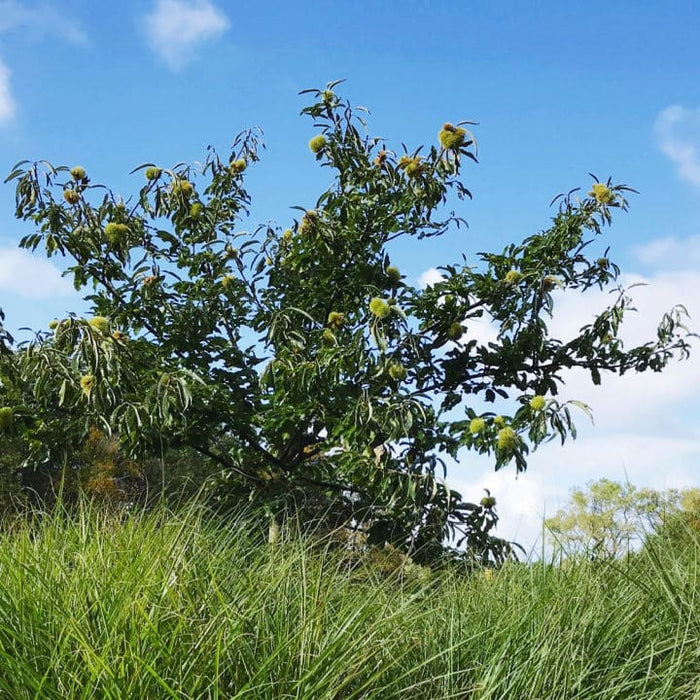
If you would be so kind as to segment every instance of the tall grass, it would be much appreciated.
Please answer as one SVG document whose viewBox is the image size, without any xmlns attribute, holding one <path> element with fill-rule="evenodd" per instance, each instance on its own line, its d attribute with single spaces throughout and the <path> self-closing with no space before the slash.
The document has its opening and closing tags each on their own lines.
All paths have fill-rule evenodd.
<svg viewBox="0 0 700 700">
<path fill-rule="evenodd" d="M 161 510 L 121 517 L 91 507 L 17 523 L 0 536 L 0 698 L 270 698 L 349 699 L 354 698 L 603 699 L 700 698 L 700 612 L 696 602 L 699 546 L 689 547 L 681 558 L 660 545 L 630 560 L 604 565 L 584 561 L 555 567 L 543 563 L 519 564 L 465 578 L 452 574 L 426 576 L 409 568 L 390 576 L 380 568 L 349 566 L 342 554 L 301 538 L 272 547 L 254 541 L 245 517 L 220 521 L 193 507 L 176 514 Z"/>
</svg>

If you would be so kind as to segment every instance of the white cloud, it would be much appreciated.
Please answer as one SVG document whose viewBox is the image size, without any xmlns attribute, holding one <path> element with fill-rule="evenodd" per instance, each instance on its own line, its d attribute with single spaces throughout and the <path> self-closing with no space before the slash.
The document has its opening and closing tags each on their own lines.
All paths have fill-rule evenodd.
<svg viewBox="0 0 700 700">
<path fill-rule="evenodd" d="M 673 236 L 657 239 L 633 249 L 633 254 L 642 264 L 674 270 L 691 268 L 700 269 L 700 235 L 694 235 L 681 240 Z"/>
<path fill-rule="evenodd" d="M 487 459 L 477 458 L 472 465 L 472 470 L 481 474 L 475 479 L 465 478 L 464 469 L 461 465 L 451 469 L 447 481 L 449 486 L 460 492 L 466 501 L 477 503 L 485 494 L 485 488 L 497 499 L 497 511 L 501 519 L 494 534 L 510 541 L 518 542 L 528 551 L 537 548 L 542 525 L 545 502 L 559 498 L 560 492 L 547 481 L 545 470 L 535 465 L 529 472 L 517 476 L 513 470 L 507 468 L 496 473 Z"/>
<path fill-rule="evenodd" d="M 429 268 L 420 275 L 418 280 L 420 288 L 424 288 L 438 284 L 445 279 L 445 278 L 439 270 L 435 268 Z"/>
<path fill-rule="evenodd" d="M 463 321 L 466 331 L 467 336 L 470 340 L 475 339 L 481 345 L 487 345 L 491 342 L 495 342 L 497 338 L 497 329 L 488 316 L 474 317 Z M 419 287 L 423 289 L 437 284 L 445 279 L 444 275 L 436 268 L 429 268 L 420 275 L 418 281 Z M 439 303 L 442 304 L 444 297 L 441 297 Z M 454 343 L 449 343 L 449 347 L 454 347 Z"/>
<path fill-rule="evenodd" d="M 11 121 L 14 116 L 16 109 L 16 104 L 11 91 L 10 82 L 10 71 L 0 60 L 0 125 L 6 124 Z"/>
<path fill-rule="evenodd" d="M 619 432 L 604 435 L 595 430 L 586 430 L 583 436 L 562 446 L 558 443 L 547 444 L 530 455 L 528 471 L 517 476 L 512 467 L 496 472 L 487 458 L 471 457 L 462 465 L 455 465 L 449 469 L 448 483 L 469 501 L 478 503 L 487 488 L 496 498 L 500 520 L 496 534 L 509 540 L 519 542 L 528 552 L 539 553 L 544 520 L 566 504 L 572 488 L 603 477 L 622 482 L 628 481 L 636 486 L 661 490 L 697 486 L 697 465 L 700 460 L 700 435 L 696 433 L 683 438 L 673 438 L 662 435 Z M 467 470 L 477 476 L 469 477 Z"/>
<path fill-rule="evenodd" d="M 230 27 L 228 20 L 221 10 L 214 6 L 210 0 L 158 0 L 153 10 L 145 19 L 145 27 L 149 43 L 158 56 L 173 69 L 182 67 L 191 60 L 198 45 L 207 40 L 216 38 Z"/>
<path fill-rule="evenodd" d="M 516 477 L 513 466 L 494 473 L 493 460 L 468 453 L 448 469 L 448 483 L 470 501 L 478 502 L 487 487 L 497 497 L 500 520 L 497 535 L 519 542 L 538 555 L 544 518 L 552 515 L 566 503 L 571 488 L 602 477 L 659 489 L 688 487 L 698 483 L 697 466 L 700 462 L 700 342 L 692 342 L 695 351 L 687 361 L 673 362 L 661 373 L 650 372 L 603 376 L 602 386 L 594 386 L 587 371 L 579 370 L 568 373 L 558 399 L 580 399 L 593 408 L 595 426 L 582 412 L 574 416 L 580 438 L 562 445 L 556 440 L 530 454 L 528 471 Z M 658 269 L 647 275 L 627 274 L 619 279 L 622 286 L 644 283 L 630 290 L 637 311 L 627 314 L 621 333 L 627 348 L 655 339 L 657 325 L 663 314 L 677 304 L 685 304 L 691 316 L 687 323 L 691 330 L 700 331 L 700 255 L 700 236 L 687 239 L 658 239 L 637 250 L 637 258 Z M 601 311 L 615 301 L 615 296 L 605 291 L 590 290 L 584 294 L 561 292 L 555 293 L 554 317 L 548 324 L 552 334 L 565 341 L 572 338 Z"/>
<path fill-rule="evenodd" d="M 82 29 L 77 21 L 67 16 L 64 7 L 57 8 L 53 3 L 42 2 L 32 5 L 14 0 L 0 0 L 0 34 L 13 31 L 22 31 L 22 38 L 41 39 L 48 37 L 55 38 L 74 45 L 84 46 L 89 44 L 88 36 Z M 0 60 L 0 125 L 6 124 L 12 120 L 16 111 L 16 103 L 10 88 L 10 69 Z"/>
<path fill-rule="evenodd" d="M 664 109 L 658 116 L 655 123 L 654 129 L 660 149 L 671 159 L 676 166 L 679 177 L 695 185 L 700 187 L 700 109 L 687 109 L 681 106 L 675 105 Z"/>
<path fill-rule="evenodd" d="M 694 343 L 696 351 L 686 362 L 673 362 L 662 372 L 629 373 L 623 376 L 603 376 L 602 386 L 594 386 L 590 380 L 590 374 L 583 369 L 569 373 L 561 396 L 583 400 L 593 408 L 596 423 L 601 425 L 614 424 L 618 429 L 637 424 L 652 424 L 670 411 L 672 406 L 685 401 L 695 401 L 700 411 L 700 402 L 695 398 L 700 381 L 700 343 Z M 657 325 L 663 314 L 677 304 L 684 304 L 690 315 L 687 324 L 691 330 L 699 330 L 700 304 L 694 290 L 700 289 L 700 270 L 662 271 L 646 278 L 636 275 L 625 275 L 620 279 L 624 286 L 641 281 L 645 284 L 629 291 L 637 311 L 627 314 L 622 326 L 621 335 L 627 349 L 655 338 Z M 584 295 L 562 293 L 556 301 L 554 318 L 550 325 L 551 332 L 565 340 L 573 337 L 580 327 L 591 322 L 595 315 L 614 300 L 608 293 L 590 291 Z"/>
<path fill-rule="evenodd" d="M 72 286 L 68 280 L 61 277 L 61 271 L 46 260 L 36 258 L 27 252 L 14 248 L 0 248 L 0 291 L 10 293 L 26 299 L 47 299 L 59 296 L 70 296 L 75 294 Z"/>
<path fill-rule="evenodd" d="M 90 43 L 87 35 L 77 20 L 67 16 L 63 5 L 59 8 L 53 3 L 43 2 L 37 3 L 32 6 L 13 0 L 0 0 L 0 32 L 18 29 L 25 31 L 31 37 L 40 39 L 48 36 L 53 37 L 77 46 L 84 46 Z"/>
</svg>

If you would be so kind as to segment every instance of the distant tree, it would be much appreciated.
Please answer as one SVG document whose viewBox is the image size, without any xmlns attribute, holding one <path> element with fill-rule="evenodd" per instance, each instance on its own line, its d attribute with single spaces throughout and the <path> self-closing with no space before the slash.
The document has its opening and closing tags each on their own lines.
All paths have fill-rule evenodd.
<svg viewBox="0 0 700 700">
<path fill-rule="evenodd" d="M 637 548 L 645 539 L 678 514 L 695 490 L 682 491 L 671 489 L 663 492 L 648 488 L 638 488 L 628 483 L 623 484 L 604 478 L 588 484 L 585 488 L 576 488 L 571 491 L 569 502 L 565 508 L 558 511 L 554 517 L 547 519 L 545 523 L 550 539 L 555 546 L 561 545 L 566 554 L 584 554 L 597 558 L 612 558 L 626 554 Z"/>
<path fill-rule="evenodd" d="M 272 517 L 272 534 L 287 510 L 364 529 L 370 543 L 388 543 L 427 561 L 442 557 L 447 537 L 480 562 L 498 561 L 510 553 L 509 545 L 492 535 L 497 518 L 492 496 L 471 504 L 443 483 L 445 454 L 457 458 L 462 448 L 493 456 L 497 470 L 510 463 L 524 471 L 529 450 L 550 438 L 575 435 L 569 404 L 556 399 L 567 369 L 583 366 L 598 384 L 602 374 L 663 369 L 671 359 L 689 354 L 682 306 L 665 315 L 653 340 L 625 350 L 617 333 L 631 302 L 624 291 L 573 339 L 561 340 L 547 330 L 556 290 L 584 291 L 613 284 L 620 271 L 603 250 L 587 257 L 615 210 L 626 210 L 627 186 L 595 181 L 587 194 L 560 196 L 549 228 L 503 250 L 442 267 L 444 280 L 423 290 L 410 285 L 388 252 L 400 238 L 431 239 L 461 226 L 465 221 L 445 207 L 471 195 L 460 178 L 464 164 L 475 159 L 475 141 L 463 124 L 444 123 L 431 147 L 394 151 L 381 139 L 367 135 L 363 120 L 330 86 L 306 92 L 313 101 L 302 113 L 311 118 L 316 134 L 309 142 L 310 153 L 334 178 L 329 188 L 285 225 L 240 229 L 251 199 L 244 188 L 245 171 L 258 161 L 259 133 L 254 129 L 236 137 L 230 154 L 222 159 L 211 147 L 202 165 L 164 169 L 148 162 L 136 169 L 146 182 L 127 200 L 94 181 L 82 167 L 55 167 L 45 162 L 19 162 L 7 179 L 16 183 L 16 216 L 34 227 L 19 243 L 24 248 L 66 257 L 76 289 L 86 289 L 92 316 L 59 319 L 32 341 L 16 347 L 0 334 L 0 404 L 6 416 L 2 429 L 24 440 L 27 465 L 64 465 L 81 449 L 92 428 L 117 436 L 125 452 L 136 457 L 184 447 L 220 465 L 217 494 L 263 503 Z M 470 332 L 482 318 L 494 323 L 497 341 L 484 344 Z M 495 410 L 480 412 L 485 400 Z"/>
<path fill-rule="evenodd" d="M 691 488 L 682 491 L 680 495 L 680 508 L 668 514 L 654 533 L 645 540 L 645 548 L 649 549 L 660 548 L 664 551 L 671 549 L 679 556 L 689 552 L 691 556 L 696 557 L 696 548 L 700 541 L 700 488 Z"/>
</svg>

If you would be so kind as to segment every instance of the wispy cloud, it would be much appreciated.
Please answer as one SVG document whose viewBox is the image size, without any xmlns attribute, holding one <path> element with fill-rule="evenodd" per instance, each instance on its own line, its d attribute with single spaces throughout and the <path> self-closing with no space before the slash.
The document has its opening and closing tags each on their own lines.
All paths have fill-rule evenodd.
<svg viewBox="0 0 700 700">
<path fill-rule="evenodd" d="M 23 31 L 31 38 L 42 39 L 48 37 L 56 38 L 73 45 L 84 46 L 90 44 L 88 36 L 76 19 L 67 15 L 64 6 L 58 6 L 54 3 L 42 2 L 32 4 L 15 0 L 0 0 L 0 33 L 15 30 Z"/>
<path fill-rule="evenodd" d="M 16 109 L 16 104 L 11 91 L 10 80 L 10 71 L 0 60 L 0 125 L 6 124 L 11 121 L 14 116 Z"/>
<path fill-rule="evenodd" d="M 204 42 L 216 38 L 229 28 L 229 22 L 224 13 L 208 0 L 157 0 L 153 11 L 145 17 L 145 28 L 149 43 L 158 56 L 169 66 L 174 69 L 181 68 L 193 59 L 198 46 Z"/>
<path fill-rule="evenodd" d="M 675 165 L 680 178 L 700 187 L 700 109 L 688 109 L 678 105 L 674 105 L 663 110 L 657 117 L 654 129 L 660 150 L 667 155 Z"/>
<path fill-rule="evenodd" d="M 61 271 L 48 261 L 33 257 L 28 252 L 14 248 L 0 248 L 0 291 L 4 293 L 13 294 L 25 299 L 47 299 L 59 296 L 70 296 L 75 294 L 74 290 L 69 281 L 61 276 Z"/>
</svg>

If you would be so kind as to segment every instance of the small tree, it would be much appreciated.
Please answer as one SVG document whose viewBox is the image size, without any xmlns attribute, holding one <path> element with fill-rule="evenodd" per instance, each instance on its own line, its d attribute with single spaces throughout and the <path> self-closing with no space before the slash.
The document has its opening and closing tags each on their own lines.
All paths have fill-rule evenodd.
<svg viewBox="0 0 700 700">
<path fill-rule="evenodd" d="M 688 555 L 694 558 L 697 556 L 697 547 L 700 542 L 700 488 L 692 488 L 681 491 L 679 501 L 680 507 L 668 513 L 654 533 L 645 540 L 645 549 L 652 553 L 660 551 L 668 552 L 670 548 L 678 556 Z"/>
<path fill-rule="evenodd" d="M 678 514 L 693 492 L 672 489 L 662 492 L 648 488 L 638 488 L 628 483 L 623 484 L 604 478 L 587 485 L 585 489 L 576 488 L 572 490 L 567 507 L 558 511 L 555 516 L 546 520 L 545 524 L 554 545 L 561 546 L 567 554 L 584 554 L 596 558 L 612 558 L 629 553 L 649 536 Z"/>
<path fill-rule="evenodd" d="M 546 327 L 557 289 L 581 291 L 614 283 L 620 271 L 604 252 L 591 260 L 585 255 L 616 209 L 626 210 L 625 186 L 596 181 L 588 195 L 557 197 L 558 209 L 548 229 L 506 249 L 442 267 L 444 280 L 422 291 L 410 285 L 390 257 L 389 245 L 405 237 L 429 240 L 465 223 L 445 205 L 470 196 L 460 177 L 465 163 L 475 160 L 475 141 L 463 124 L 444 124 L 433 147 L 396 152 L 365 131 L 364 123 L 330 86 L 305 92 L 314 102 L 303 110 L 317 131 L 308 146 L 320 165 L 334 174 L 332 185 L 284 227 L 262 226 L 250 232 L 239 229 L 250 199 L 244 187 L 245 171 L 258 161 L 259 132 L 247 131 L 235 138 L 230 155 L 222 159 L 211 147 L 201 167 L 179 164 L 168 170 L 146 163 L 135 170 L 146 180 L 135 196 L 124 200 L 89 177 L 83 168 L 54 167 L 46 162 L 18 164 L 7 179 L 16 183 L 16 215 L 36 227 L 19 245 L 67 257 L 76 289 L 87 288 L 93 315 L 89 320 L 72 315 L 17 349 L 5 341 L 0 370 L 2 400 L 27 448 L 27 464 L 62 464 L 94 427 L 116 436 L 131 454 L 159 452 L 167 445 L 188 447 L 220 464 L 219 492 L 262 501 L 275 518 L 292 506 L 307 516 L 363 528 L 372 542 L 388 542 L 430 560 L 441 555 L 448 536 L 482 562 L 507 556 L 509 546 L 491 534 L 497 519 L 492 497 L 470 504 L 443 483 L 445 454 L 456 458 L 462 448 L 493 455 L 497 470 L 510 463 L 524 471 L 529 450 L 550 438 L 575 435 L 569 406 L 555 398 L 566 369 L 585 366 L 597 384 L 603 372 L 660 371 L 671 358 L 689 353 L 680 307 L 665 315 L 653 341 L 624 351 L 617 332 L 630 303 L 625 291 L 572 341 L 554 338 Z M 472 323 L 488 318 L 499 332 L 496 343 L 483 344 L 469 334 Z M 499 410 L 476 412 L 485 400 Z"/>
</svg>

